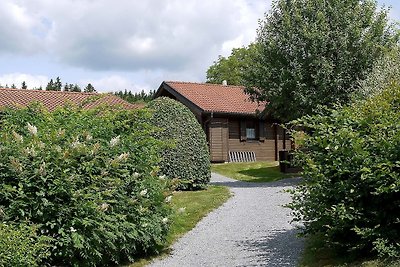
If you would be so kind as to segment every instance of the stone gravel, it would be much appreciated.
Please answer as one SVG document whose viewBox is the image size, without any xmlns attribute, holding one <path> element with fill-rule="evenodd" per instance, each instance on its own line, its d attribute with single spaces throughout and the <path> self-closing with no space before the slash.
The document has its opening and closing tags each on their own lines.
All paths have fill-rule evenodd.
<svg viewBox="0 0 400 267">
<path fill-rule="evenodd" d="M 270 267 L 297 266 L 304 244 L 303 240 L 296 236 L 297 232 L 296 227 L 290 223 L 291 219 L 290 210 L 282 206 L 290 201 L 290 194 L 283 191 L 293 187 L 299 182 L 300 178 L 292 178 L 270 183 L 250 183 L 238 181 L 213 173 L 212 178 L 212 184 L 228 186 L 234 195 L 227 202 L 199 222 L 196 227 L 181 238 L 173 245 L 171 255 L 163 259 L 155 260 L 150 266 L 154 267 L 163 266 L 179 267 L 202 266 L 266 266 Z"/>
</svg>

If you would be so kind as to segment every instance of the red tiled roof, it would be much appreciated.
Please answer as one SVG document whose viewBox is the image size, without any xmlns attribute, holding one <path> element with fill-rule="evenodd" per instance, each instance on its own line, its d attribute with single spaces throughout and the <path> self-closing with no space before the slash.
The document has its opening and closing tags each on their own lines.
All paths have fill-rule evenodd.
<svg viewBox="0 0 400 267">
<path fill-rule="evenodd" d="M 39 90 L 26 90 L 20 89 L 0 88 L 0 108 L 14 106 L 20 106 L 25 107 L 33 102 L 41 102 L 50 112 L 59 107 L 69 103 L 78 105 L 83 104 L 85 108 L 90 108 L 98 106 L 102 104 L 113 105 L 119 105 L 127 109 L 136 109 L 135 105 L 129 103 L 117 96 L 110 94 L 89 93 L 75 92 L 49 91 Z M 83 103 L 88 100 L 88 103 Z M 93 101 L 89 100 L 93 99 Z"/>
<path fill-rule="evenodd" d="M 165 83 L 174 90 L 197 106 L 201 109 L 206 112 L 234 113 L 243 114 L 254 114 L 258 111 L 262 112 L 265 108 L 265 103 L 252 102 L 249 98 L 249 96 L 244 93 L 244 86 L 234 86 L 217 84 L 201 83 L 178 82 L 174 81 L 166 81 Z"/>
</svg>

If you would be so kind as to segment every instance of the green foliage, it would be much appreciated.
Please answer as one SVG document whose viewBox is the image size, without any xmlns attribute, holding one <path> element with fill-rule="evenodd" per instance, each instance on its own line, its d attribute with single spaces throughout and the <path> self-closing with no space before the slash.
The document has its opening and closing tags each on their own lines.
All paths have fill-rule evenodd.
<svg viewBox="0 0 400 267">
<path fill-rule="evenodd" d="M 22 224 L 15 226 L 8 224 L 0 223 L 0 266 L 7 266 L 20 267 L 31 266 L 33 267 L 40 266 L 42 260 L 49 256 L 50 242 L 50 238 L 43 236 L 39 237 L 37 236 L 35 227 Z"/>
<path fill-rule="evenodd" d="M 87 83 L 89 84 L 84 88 L 84 92 L 91 93 L 96 92 L 95 88 L 94 87 L 91 83 Z"/>
<path fill-rule="evenodd" d="M 153 115 L 150 122 L 163 130 L 155 135 L 157 138 L 167 141 L 172 141 L 172 145 L 168 148 L 164 149 L 161 154 L 162 159 L 160 163 L 160 172 L 171 179 L 177 178 L 180 182 L 179 189 L 187 190 L 200 189 L 204 188 L 208 183 L 210 179 L 210 164 L 209 153 L 204 132 L 192 112 L 182 104 L 169 98 L 161 97 L 149 102 L 148 107 L 154 111 Z"/>
<path fill-rule="evenodd" d="M 133 93 L 132 92 L 125 89 L 125 91 L 119 91 L 114 93 L 114 94 L 131 103 L 144 102 L 146 103 L 152 100 L 153 99 L 156 92 L 155 90 L 150 90 L 148 93 L 143 90 L 141 92 L 137 92 Z"/>
<path fill-rule="evenodd" d="M 328 245 L 340 247 L 352 251 L 374 252 L 381 257 L 400 258 L 400 234 L 399 230 L 400 197 L 400 84 L 394 83 L 378 94 L 365 101 L 356 103 L 351 106 L 331 111 L 328 116 L 318 115 L 305 117 L 297 121 L 297 125 L 307 130 L 307 134 L 296 143 L 302 144 L 302 148 L 297 154 L 304 168 L 303 176 L 305 181 L 293 193 L 294 199 L 290 206 L 294 211 L 295 219 L 304 222 L 306 234 L 315 234 L 322 233 Z"/>
<path fill-rule="evenodd" d="M 380 93 L 392 83 L 400 80 L 400 47 L 397 48 L 385 54 L 385 56 L 376 63 L 373 69 L 366 79 L 361 82 L 361 89 L 354 94 L 354 99 L 357 100 L 364 99 L 368 97 L 374 96 Z"/>
<path fill-rule="evenodd" d="M 25 109 L 17 110 L 7 109 L 3 113 L 0 135 L 0 207 L 3 212 L 0 221 L 20 223 L 27 221 L 36 225 L 39 233 L 53 238 L 51 254 L 46 263 L 55 265 L 92 266 L 109 264 L 133 259 L 136 255 L 154 251 L 156 247 L 164 241 L 168 228 L 168 218 L 170 210 L 164 199 L 168 194 L 168 181 L 160 179 L 154 166 L 158 165 L 160 142 L 151 137 L 154 128 L 144 121 L 149 119 L 150 114 L 146 110 L 126 111 L 104 107 L 91 110 L 84 110 L 71 107 L 62 108 L 50 113 L 46 112 L 40 106 L 34 105 Z"/>
<path fill-rule="evenodd" d="M 252 54 L 252 63 L 246 70 L 244 75 L 247 92 L 255 99 L 269 102 L 268 109 L 273 116 L 285 122 L 295 119 L 307 114 L 312 114 L 317 106 L 324 105 L 331 107 L 337 104 L 345 104 L 349 102 L 351 94 L 359 88 L 359 82 L 364 79 L 375 63 L 386 51 L 395 47 L 398 41 L 398 35 L 393 26 L 388 25 L 387 10 L 383 9 L 378 10 L 375 0 L 335 0 L 331 1 L 323 0 L 279 0 L 274 2 L 271 11 L 259 25 L 257 41 L 257 52 Z"/>
<path fill-rule="evenodd" d="M 225 80 L 227 81 L 228 85 L 244 85 L 243 75 L 244 71 L 251 63 L 251 53 L 255 53 L 256 45 L 252 44 L 247 47 L 237 48 L 233 49 L 230 56 L 226 58 L 221 56 L 211 65 L 207 71 L 207 83 L 220 84 Z"/>
</svg>

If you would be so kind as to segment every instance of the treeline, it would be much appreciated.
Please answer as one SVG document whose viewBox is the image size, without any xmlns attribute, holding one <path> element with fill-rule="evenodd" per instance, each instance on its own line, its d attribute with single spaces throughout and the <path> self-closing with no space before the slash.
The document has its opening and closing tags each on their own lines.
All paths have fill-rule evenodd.
<svg viewBox="0 0 400 267">
<path fill-rule="evenodd" d="M 126 88 L 124 91 L 119 91 L 114 93 L 115 95 L 120 97 L 128 102 L 132 103 L 139 102 L 148 102 L 152 100 L 153 99 L 156 92 L 156 90 L 150 90 L 149 92 L 145 92 L 143 89 L 141 92 L 137 92 L 133 93 L 129 90 L 129 92 Z"/>
<path fill-rule="evenodd" d="M 96 92 L 96 90 L 92 84 L 88 83 L 86 87 L 82 90 L 80 86 L 76 84 L 68 83 L 63 84 L 61 81 L 60 77 L 55 78 L 57 79 L 51 79 L 48 83 L 44 89 L 44 90 L 49 91 L 55 91 L 76 92 L 88 92 L 86 93 Z M 9 87 L 7 83 L 4 87 L 0 83 L 0 88 L 7 88 L 18 89 L 16 85 L 14 83 L 10 86 Z M 28 89 L 28 86 L 24 80 L 21 84 L 20 90 L 21 89 Z M 38 90 L 43 90 L 42 86 L 38 87 L 34 87 L 31 89 Z"/>
<path fill-rule="evenodd" d="M 51 79 L 47 84 L 45 88 L 41 87 L 34 87 L 31 89 L 38 90 L 54 91 L 75 92 L 88 92 L 86 93 L 96 92 L 96 90 L 92 84 L 88 83 L 86 87 L 82 89 L 78 84 L 67 83 L 63 84 L 59 76 L 55 79 Z M 139 102 L 148 102 L 152 100 L 157 90 L 151 90 L 147 92 L 143 90 L 140 92 L 133 92 L 126 89 L 123 91 L 114 92 L 115 95 L 120 97 L 128 102 L 132 103 Z M 19 88 L 13 83 L 10 87 L 7 83 L 4 87 L 0 82 L 0 88 L 24 89 L 25 90 L 29 88 L 27 84 L 24 80 Z"/>
</svg>

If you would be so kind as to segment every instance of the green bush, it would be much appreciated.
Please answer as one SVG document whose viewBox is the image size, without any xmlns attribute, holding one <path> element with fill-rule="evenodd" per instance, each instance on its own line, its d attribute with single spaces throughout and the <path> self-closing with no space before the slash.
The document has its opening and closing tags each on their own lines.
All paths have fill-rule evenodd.
<svg viewBox="0 0 400 267">
<path fill-rule="evenodd" d="M 104 107 L 92 110 L 85 110 L 73 108 L 63 108 L 50 113 L 35 105 L 25 109 L 17 110 L 4 110 L 0 133 L 0 207 L 3 212 L 1 222 L 15 222 L 28 221 L 36 225 L 39 233 L 53 238 L 51 253 L 47 263 L 58 265 L 88 266 L 105 265 L 133 259 L 135 255 L 152 251 L 163 242 L 168 229 L 168 218 L 170 211 L 165 199 L 168 195 L 168 181 L 160 179 L 155 168 L 159 160 L 158 156 L 161 143 L 150 136 L 155 128 L 146 123 L 150 116 L 147 111 L 124 111 Z"/>
<path fill-rule="evenodd" d="M 16 226 L 0 223 L 0 266 L 5 266 L 22 267 L 29 266 L 31 267 L 40 266 L 42 260 L 49 256 L 50 242 L 50 238 L 43 236 L 39 237 L 37 236 L 35 227 L 22 224 Z"/>
<path fill-rule="evenodd" d="M 290 206 L 294 210 L 295 220 L 303 221 L 305 226 L 304 234 L 313 234 L 322 233 L 328 245 L 344 248 L 349 251 L 364 252 L 373 252 L 382 257 L 389 257 L 396 258 L 400 257 L 400 233 L 399 229 L 400 197 L 400 84 L 392 84 L 380 93 L 362 102 L 356 103 L 351 106 L 334 110 L 327 116 L 322 115 L 308 116 L 297 121 L 297 125 L 305 129 L 308 134 L 304 135 L 303 140 L 296 140 L 303 147 L 296 155 L 303 165 L 303 173 L 304 181 L 293 193 L 294 199 Z"/>
<path fill-rule="evenodd" d="M 205 134 L 192 112 L 182 104 L 169 98 L 162 97 L 149 102 L 148 107 L 154 111 L 153 115 L 150 122 L 163 130 L 155 135 L 162 140 L 172 142 L 170 147 L 163 150 L 161 154 L 162 159 L 160 163 L 160 172 L 171 179 L 177 178 L 180 182 L 178 188 L 184 190 L 202 189 L 210 182 L 210 159 Z"/>
</svg>

